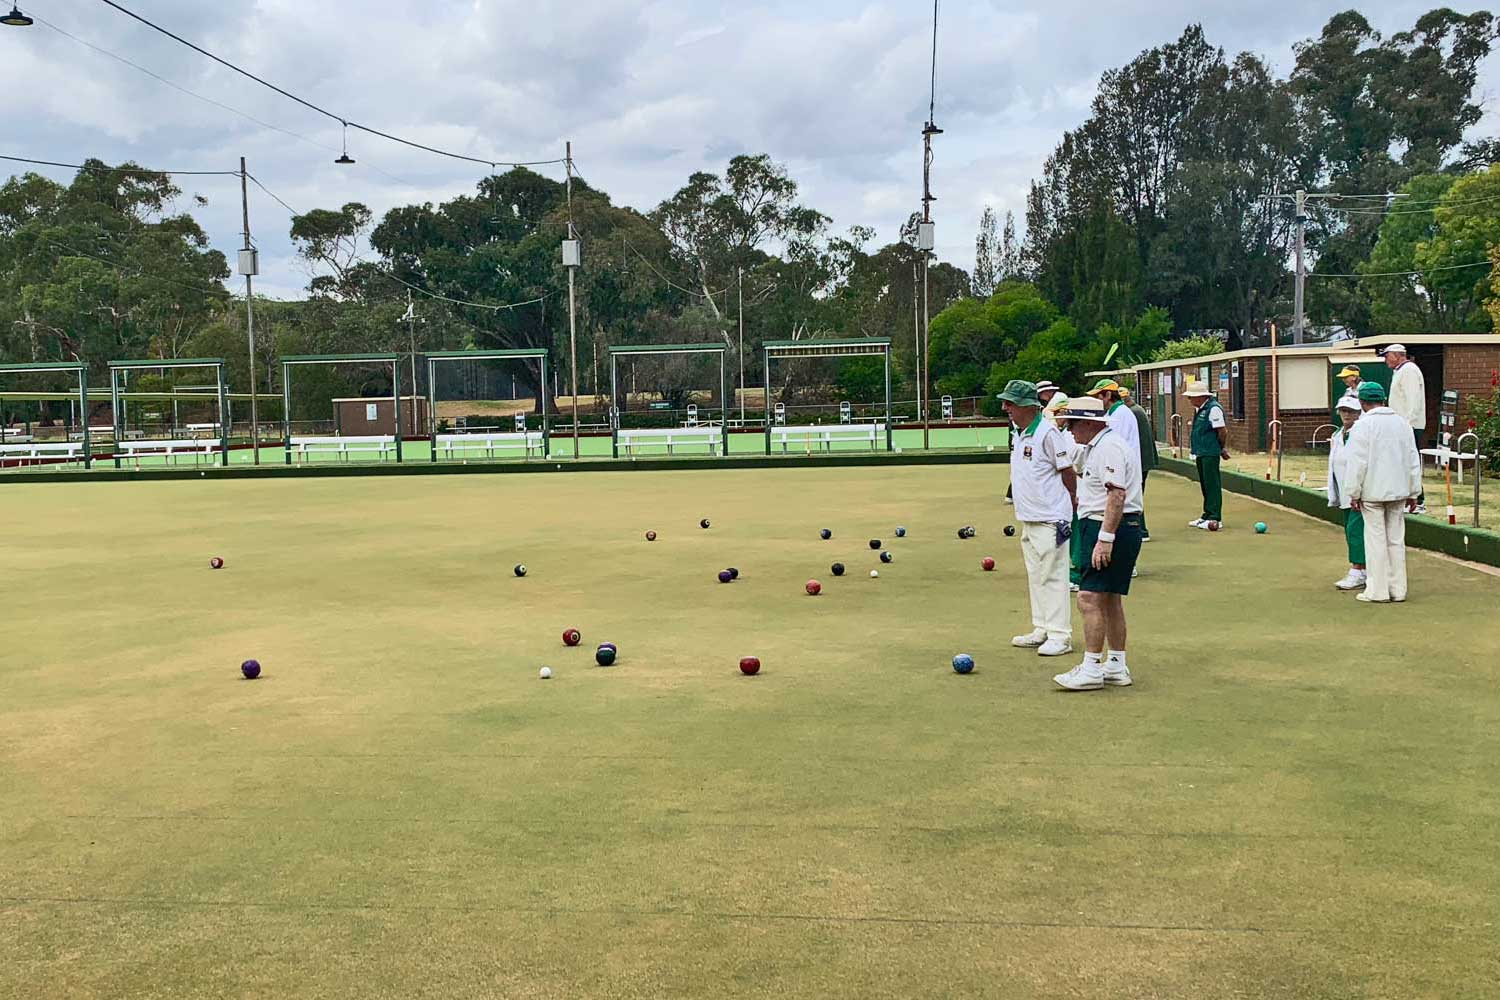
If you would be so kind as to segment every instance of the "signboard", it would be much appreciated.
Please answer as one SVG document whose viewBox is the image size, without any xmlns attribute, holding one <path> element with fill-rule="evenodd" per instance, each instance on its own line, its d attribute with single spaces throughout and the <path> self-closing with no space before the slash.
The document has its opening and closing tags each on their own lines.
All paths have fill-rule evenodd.
<svg viewBox="0 0 1500 1000">
<path fill-rule="evenodd" d="M 1232 364 L 1232 374 L 1235 379 L 1239 378 L 1240 374 L 1240 362 L 1235 360 Z"/>
<path fill-rule="evenodd" d="M 1172 395 L 1172 376 L 1170 371 L 1162 371 L 1159 375 L 1159 394 L 1167 396 Z"/>
<path fill-rule="evenodd" d="M 1230 371 L 1228 367 L 1222 367 L 1220 372 L 1219 387 L 1220 391 L 1227 391 L 1230 386 Z"/>
<path fill-rule="evenodd" d="M 649 403 L 649 409 L 654 410 L 671 410 L 671 403 L 663 401 L 657 401 Z"/>
<path fill-rule="evenodd" d="M 375 422 L 378 418 L 378 404 L 366 404 L 366 422 Z"/>
</svg>

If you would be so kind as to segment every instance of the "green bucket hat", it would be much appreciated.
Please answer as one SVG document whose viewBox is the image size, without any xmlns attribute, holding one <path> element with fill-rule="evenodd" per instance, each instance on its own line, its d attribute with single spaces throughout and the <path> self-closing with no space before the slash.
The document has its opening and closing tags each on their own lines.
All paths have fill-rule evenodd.
<svg viewBox="0 0 1500 1000">
<path fill-rule="evenodd" d="M 1036 385 L 1028 380 L 1014 379 L 1008 382 L 1003 392 L 999 394 L 997 398 L 1018 406 L 1039 408 L 1043 405 L 1040 399 Z"/>
<path fill-rule="evenodd" d="M 1358 399 L 1362 401 L 1384 403 L 1387 399 L 1387 392 L 1378 382 L 1366 381 L 1359 384 L 1357 391 Z"/>
</svg>

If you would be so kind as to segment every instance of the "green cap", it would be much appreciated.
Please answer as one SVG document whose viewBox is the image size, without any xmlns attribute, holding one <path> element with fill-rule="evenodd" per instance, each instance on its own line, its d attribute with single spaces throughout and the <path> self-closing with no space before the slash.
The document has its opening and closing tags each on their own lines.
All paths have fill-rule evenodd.
<svg viewBox="0 0 1500 1000">
<path fill-rule="evenodd" d="M 1371 402 L 1384 402 L 1388 399 L 1386 391 L 1378 382 L 1366 381 L 1359 384 L 1357 394 L 1359 400 Z"/>
<path fill-rule="evenodd" d="M 1008 382 L 1003 392 L 998 395 L 998 399 L 1020 406 L 1041 408 L 1042 404 L 1035 384 L 1026 380 L 1014 379 Z"/>
<path fill-rule="evenodd" d="M 1087 394 L 1091 396 L 1097 396 L 1104 391 L 1114 392 L 1118 394 L 1120 390 L 1120 386 L 1114 379 L 1108 378 L 1101 378 Z"/>
</svg>

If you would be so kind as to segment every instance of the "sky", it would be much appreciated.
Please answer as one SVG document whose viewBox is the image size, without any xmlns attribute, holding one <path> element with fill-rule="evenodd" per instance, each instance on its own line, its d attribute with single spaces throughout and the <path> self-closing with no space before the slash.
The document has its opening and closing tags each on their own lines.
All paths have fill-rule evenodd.
<svg viewBox="0 0 1500 1000">
<path fill-rule="evenodd" d="M 835 229 L 872 225 L 881 243 L 893 240 L 921 196 L 921 126 L 928 114 L 932 6 L 924 0 L 722 2 L 718 0 L 400 0 L 120 0 L 121 5 L 345 119 L 488 161 L 555 160 L 571 140 L 578 172 L 619 203 L 650 211 L 700 169 L 718 173 L 738 153 L 768 153 L 798 181 L 802 202 L 832 217 Z M 222 67 L 96 0 L 32 0 L 21 5 L 38 23 L 27 29 L 0 27 L 0 79 L 10 108 L 0 154 L 75 163 L 89 157 L 174 170 L 236 170 L 243 155 L 252 174 L 297 212 L 361 201 L 376 211 L 469 193 L 490 167 L 443 158 L 351 131 L 352 166 L 337 166 L 341 125 Z M 1195 20 L 1226 52 L 1254 51 L 1287 73 L 1296 41 L 1313 36 L 1345 3 L 1142 0 L 942 0 L 939 17 L 934 191 L 939 258 L 970 269 L 979 215 L 987 204 L 1022 221 L 1027 188 L 1064 132 L 1085 120 L 1100 74 L 1177 35 Z M 298 298 L 310 277 L 291 252 L 288 211 L 252 186 L 250 227 L 263 256 L 257 294 Z M 208 199 L 203 208 L 183 199 L 230 261 L 241 242 L 240 191 L 236 177 L 183 177 L 184 192 Z M 1379 2 L 1358 8 L 1383 33 L 1403 30 L 1434 3 Z M 1500 134 L 1499 53 L 1484 65 L 1478 90 L 1487 114 L 1474 134 Z M 63 182 L 72 171 L 37 168 Z M 535 168 L 561 178 L 560 165 Z"/>
</svg>

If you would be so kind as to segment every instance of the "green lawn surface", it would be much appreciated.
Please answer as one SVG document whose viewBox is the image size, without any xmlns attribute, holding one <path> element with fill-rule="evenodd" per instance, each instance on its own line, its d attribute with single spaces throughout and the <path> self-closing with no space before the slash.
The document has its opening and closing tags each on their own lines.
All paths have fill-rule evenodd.
<svg viewBox="0 0 1500 1000">
<path fill-rule="evenodd" d="M 1193 531 L 1197 486 L 1158 474 L 1147 492 L 1153 536 L 1128 602 L 1134 687 L 1080 695 L 1055 691 L 1049 676 L 1074 665 L 1008 647 L 1030 622 L 1018 539 L 1004 537 L 1006 469 L 1001 466 L 666 471 L 549 477 L 18 483 L 6 491 L 0 668 L 0 998 L 695 997 L 1488 997 L 1500 980 L 1500 811 L 1492 764 L 1500 755 L 1495 576 L 1413 551 L 1408 603 L 1367 607 L 1331 587 L 1344 570 L 1342 535 L 1332 526 L 1229 495 L 1224 533 Z M 593 667 L 594 643 L 617 642 L 618 666 Z M 979 662 L 967 678 L 948 667 L 961 650 Z M 260 681 L 238 678 L 245 657 L 265 664 Z M 735 669 L 746 653 L 766 664 L 754 679 Z M 896 556 L 881 566 L 866 541 L 875 536 Z M 565 650 L 561 631 L 580 627 L 585 645 Z M 720 586 L 714 574 L 732 564 L 742 579 Z"/>
</svg>

